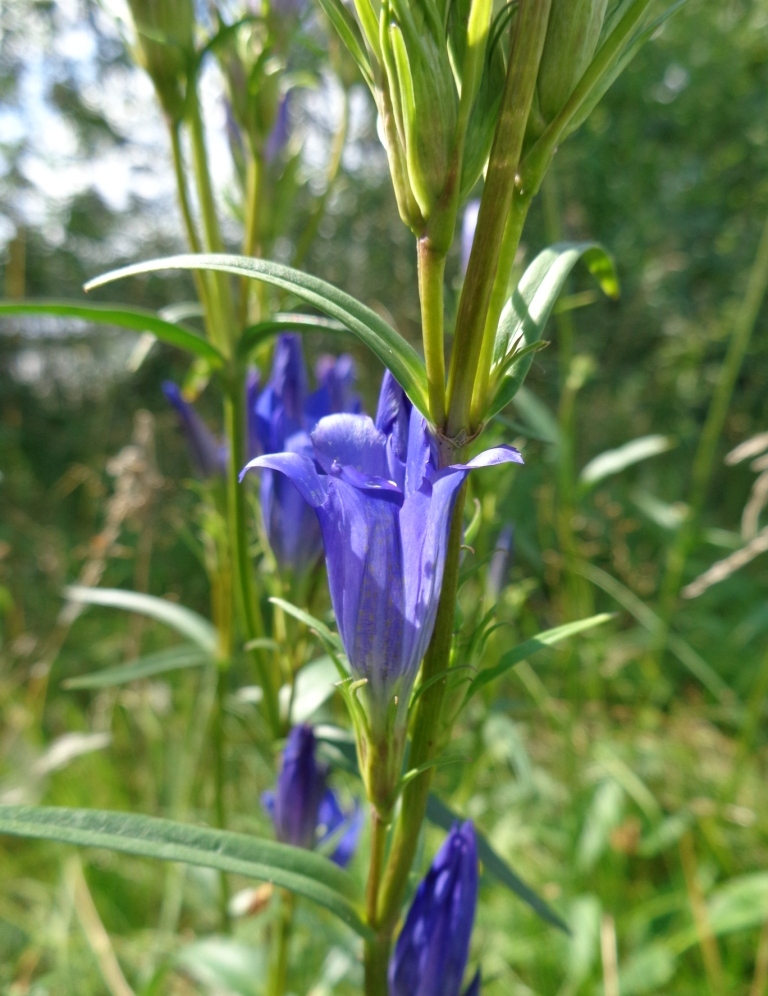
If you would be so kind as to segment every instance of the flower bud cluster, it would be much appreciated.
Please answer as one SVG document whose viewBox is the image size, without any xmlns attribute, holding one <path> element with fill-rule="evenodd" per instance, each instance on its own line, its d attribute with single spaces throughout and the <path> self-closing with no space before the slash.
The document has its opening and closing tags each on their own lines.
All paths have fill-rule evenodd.
<svg viewBox="0 0 768 996">
<path fill-rule="evenodd" d="M 194 32 L 195 20 L 192 0 L 128 0 L 136 32 L 133 57 L 146 71 L 152 80 L 164 111 L 171 120 L 178 121 L 182 116 L 186 93 L 187 77 L 195 56 Z"/>
<path fill-rule="evenodd" d="M 538 72 L 536 95 L 531 124 L 533 132 L 541 131 L 560 113 L 587 69 L 597 49 L 606 15 L 609 0 L 553 0 L 545 44 Z"/>
</svg>

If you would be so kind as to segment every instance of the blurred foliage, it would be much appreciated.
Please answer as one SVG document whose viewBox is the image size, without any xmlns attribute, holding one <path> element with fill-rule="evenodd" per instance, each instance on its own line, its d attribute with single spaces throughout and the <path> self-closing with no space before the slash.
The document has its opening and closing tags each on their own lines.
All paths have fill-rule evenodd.
<svg viewBox="0 0 768 996">
<path fill-rule="evenodd" d="M 495 602 L 500 623 L 483 651 L 486 663 L 542 628 L 602 609 L 620 612 L 614 622 L 562 650 L 542 652 L 475 698 L 451 748 L 472 762 L 440 769 L 438 792 L 485 831 L 496 848 L 573 925 L 570 939 L 555 933 L 512 896 L 485 878 L 474 945 L 488 994 L 764 994 L 768 989 L 768 915 L 765 703 L 768 681 L 765 557 L 678 609 L 675 630 L 732 692 L 716 699 L 674 654 L 664 655 L 660 672 L 648 666 L 649 636 L 632 596 L 653 607 L 666 554 L 688 492 L 693 454 L 768 208 L 768 1 L 692 0 L 632 63 L 581 131 L 559 150 L 551 181 L 533 208 L 525 239 L 527 260 L 554 237 L 599 239 L 615 255 L 624 291 L 618 304 L 601 301 L 580 273 L 569 288 L 575 366 L 563 372 L 563 314 L 549 323 L 550 348 L 536 356 L 526 398 L 489 432 L 525 443 L 526 468 L 472 482 L 483 520 L 464 564 L 461 611 L 468 627 Z M 168 645 L 164 629 L 101 609 L 62 620 L 61 588 L 102 557 L 104 585 L 145 588 L 205 612 L 209 592 L 199 561 L 196 487 L 159 383 L 186 374 L 179 354 L 156 346 L 134 373 L 127 369 L 136 341 L 127 334 L 29 321 L 4 322 L 0 350 L 0 798 L 165 813 L 205 823 L 212 806 L 211 759 L 196 737 L 207 688 L 196 670 L 99 693 L 66 691 L 62 681 Z M 5 294 L 67 297 L 97 271 L 182 247 L 163 135 L 147 89 L 100 6 L 13 1 L 3 6 L 0 46 L 0 230 Z M 260 992 L 258 942 L 276 913 L 274 902 L 236 923 L 232 937 L 220 937 L 213 877 L 103 853 L 81 854 L 82 868 L 66 849 L 4 839 L 0 851 L 0 990 L 15 994 L 104 993 L 90 894 L 128 981 L 136 993 Z M 305 267 L 393 316 L 405 336 L 417 340 L 418 318 L 412 238 L 398 219 L 368 97 L 360 84 L 352 88 L 350 143 Z M 754 477 L 747 464 L 725 468 L 721 456 L 768 425 L 768 309 L 763 308 L 734 396 L 687 581 L 740 545 L 739 520 Z M 269 758 L 247 693 L 253 677 L 235 668 L 227 708 L 227 802 L 234 829 L 270 832 L 257 800 L 269 777 Z M 355 993 L 361 970 L 353 940 L 335 922 L 300 903 L 292 959 L 297 993 Z M 623 602 L 568 568 L 562 528 L 562 404 L 572 390 L 576 434 L 568 528 L 578 560 L 618 580 Z M 577 472 L 598 454 L 650 433 L 669 437 L 674 447 L 585 488 L 577 485 Z M 303 93 L 295 111 L 309 191 L 329 134 L 327 82 Z M 159 475 L 126 517 L 108 550 L 101 549 L 109 504 L 132 471 L 124 449 L 133 444 Z M 136 304 L 154 307 L 192 297 L 191 280 L 154 276 L 129 285 Z M 499 590 L 487 566 L 504 524 L 514 528 L 513 555 Z M 366 407 L 374 404 L 380 371 L 356 350 Z M 302 233 L 297 228 L 274 251 L 287 260 Z M 138 410 L 153 412 L 149 436 L 134 422 Z M 338 772 L 344 792 L 355 793 L 352 777 Z M 339 717 L 339 702 L 330 701 L 321 716 Z M 620 989 L 610 971 L 617 949 Z M 450 262 L 458 287 L 458 251 Z"/>
</svg>

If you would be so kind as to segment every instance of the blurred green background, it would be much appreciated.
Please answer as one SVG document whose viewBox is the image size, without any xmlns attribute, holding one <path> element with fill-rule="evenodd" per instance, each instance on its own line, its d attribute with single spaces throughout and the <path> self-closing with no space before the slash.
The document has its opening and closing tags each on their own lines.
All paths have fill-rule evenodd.
<svg viewBox="0 0 768 996">
<path fill-rule="evenodd" d="M 467 558 L 460 606 L 467 617 L 496 601 L 501 627 L 483 650 L 488 664 L 523 637 L 599 610 L 617 613 L 612 622 L 558 650 L 541 652 L 474 703 L 461 722 L 454 747 L 467 762 L 438 772 L 439 794 L 483 829 L 498 851 L 572 925 L 570 938 L 545 924 L 517 898 L 485 878 L 473 946 L 489 996 L 667 993 L 760 996 L 768 992 L 768 736 L 768 577 L 761 553 L 694 598 L 663 601 L 663 572 L 691 500 L 694 457 L 734 330 L 745 326 L 745 298 L 768 212 L 768 1 L 691 0 L 633 62 L 579 133 L 562 146 L 526 230 L 523 264 L 556 239 L 598 239 L 614 254 L 623 287 L 619 302 L 602 301 L 584 273 L 576 271 L 520 400 L 489 431 L 523 446 L 526 467 L 475 484 L 483 524 Z M 194 729 L 194 673 L 97 692 L 66 690 L 64 681 L 165 645 L 169 637 L 155 625 L 94 608 L 75 618 L 62 616 L 62 587 L 90 570 L 99 584 L 151 591 L 206 612 L 208 587 L 197 557 L 198 501 L 190 463 L 159 384 L 186 376 L 187 360 L 163 345 L 139 356 L 132 333 L 32 319 L 5 319 L 0 332 L 0 801 L 96 806 L 176 816 Z M 6 0 L 0 13 L 0 259 L 4 296 L 77 297 L 83 281 L 116 265 L 183 249 L 165 137 L 146 79 L 132 66 L 104 8 L 75 0 L 40 3 Z M 127 994 L 110 974 L 101 928 L 135 993 L 259 993 L 259 943 L 270 908 L 238 921 L 230 938 L 219 935 L 214 882 L 206 873 L 5 838 L 0 843 L 0 991 L 12 994 Z M 304 266 L 392 317 L 403 335 L 417 341 L 418 309 L 412 239 L 398 217 L 368 95 L 358 84 L 351 92 L 352 122 L 344 161 Z M 761 307 L 730 401 L 683 573 L 684 584 L 748 545 L 740 519 L 766 460 L 725 464 L 726 453 L 768 428 L 768 307 Z M 361 973 L 354 942 L 338 924 L 300 905 L 293 958 L 295 993 L 357 992 Z M 228 716 L 228 793 L 234 828 L 270 832 L 257 800 L 269 769 L 254 733 L 256 713 L 238 689 L 247 677 L 235 672 Z M 293 107 L 295 140 L 310 193 L 332 129 L 333 84 L 326 79 Z M 96 295 L 156 308 L 193 297 L 192 282 L 155 274 Z M 222 203 L 232 186 L 214 75 L 205 89 Z M 211 808 L 209 761 L 203 742 L 184 817 L 203 822 Z M 505 524 L 513 528 L 513 551 L 500 591 L 488 579 L 487 561 Z M 615 455 L 583 477 L 580 471 L 599 455 L 650 435 L 650 457 L 633 463 Z M 374 407 L 381 369 L 353 345 L 365 406 Z M 298 224 L 275 249 L 286 260 L 301 234 Z M 200 403 L 215 428 L 218 406 L 212 388 Z M 455 289 L 460 282 L 458 248 L 450 264 Z M 667 613 L 673 639 L 659 649 Z M 309 338 L 310 358 L 330 344 Z"/>
</svg>

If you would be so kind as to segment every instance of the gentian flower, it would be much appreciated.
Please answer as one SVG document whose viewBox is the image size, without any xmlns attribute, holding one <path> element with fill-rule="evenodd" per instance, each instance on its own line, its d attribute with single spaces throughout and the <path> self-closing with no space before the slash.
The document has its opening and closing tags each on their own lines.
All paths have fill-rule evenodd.
<svg viewBox="0 0 768 996">
<path fill-rule="evenodd" d="M 354 368 L 350 357 L 321 357 L 317 367 L 318 390 L 309 394 L 300 335 L 284 334 L 277 339 L 270 381 L 253 407 L 254 431 L 258 441 L 258 452 L 269 454 L 285 451 L 311 458 L 312 446 L 309 434 L 321 418 L 334 412 L 359 410 L 359 401 L 353 396 Z M 261 481 L 261 508 L 271 548 L 281 568 L 302 575 L 315 564 L 322 550 L 322 541 L 316 517 L 290 479 L 267 472 Z"/>
<path fill-rule="evenodd" d="M 376 423 L 364 415 L 338 414 L 321 419 L 311 434 L 311 448 L 286 447 L 284 452 L 260 456 L 248 463 L 242 474 L 254 468 L 276 471 L 292 483 L 317 516 L 322 531 L 331 597 L 341 638 L 355 676 L 364 680 L 375 734 L 386 734 L 391 706 L 396 705 L 398 729 L 403 730 L 410 692 L 433 630 L 440 593 L 452 510 L 459 489 L 471 469 L 523 460 L 512 446 L 495 446 L 465 463 L 438 468 L 434 442 L 424 418 L 413 408 L 389 373 L 383 383 Z"/>
<path fill-rule="evenodd" d="M 420 884 L 397 941 L 389 967 L 389 996 L 459 996 L 467 962 L 478 893 L 478 864 L 473 824 L 468 821 L 462 825 L 455 824 L 435 858 L 425 878 Z M 463 996 L 480 996 L 480 976 L 478 971 Z"/>
<path fill-rule="evenodd" d="M 225 474 L 228 460 L 228 446 L 217 439 L 200 417 L 192 404 L 185 399 L 178 385 L 171 381 L 165 381 L 162 385 L 162 389 L 168 401 L 177 412 L 182 431 L 186 438 L 195 468 L 202 477 L 209 478 Z M 246 379 L 247 446 L 249 459 L 260 453 L 253 411 L 258 394 L 259 376 L 257 370 L 249 370 Z"/>
<path fill-rule="evenodd" d="M 289 734 L 275 791 L 264 793 L 262 800 L 273 820 L 277 839 L 282 842 L 309 849 L 322 846 L 333 839 L 335 846 L 330 858 L 342 867 L 346 866 L 354 854 L 362 825 L 362 812 L 359 807 L 348 813 L 343 812 L 334 793 L 327 785 L 328 768 L 315 760 L 316 740 L 311 726 L 305 724 L 293 728 Z"/>
</svg>

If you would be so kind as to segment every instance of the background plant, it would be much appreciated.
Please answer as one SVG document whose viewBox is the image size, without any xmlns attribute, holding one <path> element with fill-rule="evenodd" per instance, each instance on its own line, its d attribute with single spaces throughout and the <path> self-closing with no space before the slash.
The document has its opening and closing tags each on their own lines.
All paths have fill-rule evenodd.
<svg viewBox="0 0 768 996">
<path fill-rule="evenodd" d="M 681 400 L 681 395 L 677 392 L 685 390 L 685 378 L 674 377 L 668 372 L 660 381 L 670 389 L 654 395 L 655 386 L 651 384 L 648 394 L 649 403 L 647 408 L 640 408 L 640 412 L 645 412 L 648 423 L 633 425 L 631 432 L 622 431 L 621 422 L 613 418 L 608 424 L 600 413 L 609 410 L 623 412 L 622 405 L 627 405 L 626 411 L 631 413 L 631 419 L 639 419 L 637 406 L 630 407 L 631 398 L 637 396 L 630 394 L 624 397 L 623 393 L 615 405 L 607 406 L 602 400 L 613 383 L 618 383 L 620 378 L 613 376 L 611 363 L 618 363 L 624 328 L 634 329 L 631 318 L 632 314 L 640 314 L 640 304 L 644 296 L 634 293 L 631 273 L 627 273 L 624 282 L 625 296 L 621 314 L 628 315 L 626 327 L 622 321 L 621 332 L 618 338 L 615 332 L 609 336 L 599 337 L 599 324 L 594 317 L 600 306 L 595 304 L 589 312 L 575 313 L 577 332 L 577 347 L 579 342 L 578 329 L 582 329 L 581 341 L 590 349 L 596 349 L 597 344 L 603 352 L 600 356 L 601 363 L 596 368 L 591 380 L 587 381 L 579 394 L 580 404 L 588 406 L 584 411 L 588 411 L 594 416 L 587 419 L 582 416 L 584 428 L 589 430 L 586 434 L 582 433 L 579 445 L 581 449 L 581 465 L 585 464 L 592 456 L 606 448 L 614 448 L 630 439 L 649 434 L 658 429 L 666 430 L 669 423 L 663 421 L 665 414 L 675 404 L 674 412 L 682 411 L 697 412 L 695 395 L 683 395 L 688 401 Z M 655 484 L 659 481 L 659 489 L 661 493 L 673 498 L 682 493 L 676 486 L 674 475 L 684 468 L 686 462 L 679 460 L 677 454 L 673 457 L 667 458 L 663 456 L 636 469 L 625 471 L 623 477 L 605 478 L 598 488 L 585 492 L 579 499 L 582 508 L 586 509 L 590 517 L 605 527 L 604 539 L 591 539 L 589 533 L 580 537 L 579 542 L 587 544 L 585 549 L 590 550 L 589 543 L 600 543 L 602 552 L 594 552 L 594 546 L 588 556 L 600 566 L 635 588 L 637 594 L 646 595 L 642 585 L 647 582 L 646 575 L 636 569 L 637 562 L 652 565 L 654 558 L 654 545 L 662 541 L 664 533 L 656 531 L 663 527 L 650 524 L 632 533 L 622 532 L 624 519 L 621 515 L 612 518 L 612 514 L 616 512 L 605 499 L 607 494 L 610 499 L 614 495 L 619 499 L 625 499 L 627 508 L 635 508 L 630 503 L 630 483 L 639 479 L 645 486 L 644 490 L 649 490 L 653 493 Z M 609 703 L 614 709 L 624 704 L 631 708 L 638 688 L 643 693 L 641 697 L 646 698 L 648 687 L 659 690 L 658 681 L 650 686 L 643 682 L 639 669 L 636 676 L 634 669 L 640 667 L 640 659 L 631 653 L 637 654 L 637 633 L 633 633 L 631 627 L 626 627 L 624 642 L 611 637 L 614 650 L 612 661 L 617 662 L 625 661 L 628 663 L 618 664 L 618 670 L 608 677 L 599 672 L 604 659 L 602 637 L 588 643 L 578 652 L 578 660 L 583 673 L 589 676 L 592 686 L 590 690 L 585 689 L 582 682 L 574 682 L 569 686 L 567 676 L 574 673 L 572 667 L 565 668 L 566 661 L 562 660 L 563 676 L 562 684 L 557 670 L 548 672 L 544 678 L 550 694 L 555 696 L 556 701 L 571 701 L 570 697 L 572 693 L 574 706 L 580 716 L 585 698 L 595 701 Z M 539 487 L 541 481 L 546 484 L 548 471 L 545 463 L 539 471 L 530 454 L 534 451 L 529 449 L 528 462 L 529 477 L 522 475 L 517 479 L 516 486 L 518 497 L 515 508 L 521 511 L 516 513 L 516 548 L 519 561 L 527 565 L 526 570 L 533 576 L 541 578 L 542 587 L 538 591 L 528 595 L 528 606 L 519 611 L 510 605 L 511 612 L 522 611 L 521 620 L 524 626 L 526 618 L 525 613 L 535 613 L 539 616 L 535 623 L 540 626 L 539 620 L 550 615 L 549 621 L 555 622 L 564 617 L 557 614 L 563 610 L 558 598 L 560 590 L 558 580 L 560 565 L 557 559 L 549 555 L 545 561 L 546 567 L 542 566 L 536 567 L 534 555 L 537 547 L 545 552 L 549 549 L 556 549 L 548 537 L 555 534 L 547 532 L 552 528 L 553 520 L 547 518 L 547 500 L 537 502 L 536 506 L 542 521 L 532 528 L 531 516 L 526 522 L 525 511 L 534 507 L 532 502 L 526 502 L 525 491 L 529 488 Z M 648 866 L 642 862 L 646 860 L 637 857 L 617 858 L 625 865 L 617 867 L 610 855 L 620 855 L 626 852 L 616 850 L 615 845 L 619 847 L 625 846 L 618 837 L 613 839 L 607 850 L 598 852 L 603 856 L 597 859 L 599 864 L 590 866 L 588 860 L 584 867 L 598 867 L 601 876 L 600 881 L 605 883 L 609 891 L 602 895 L 602 900 L 617 910 L 619 905 L 613 905 L 610 890 L 610 883 L 618 884 L 623 883 L 629 888 L 633 882 L 639 887 L 649 882 Z M 717 646 L 730 647 L 730 635 L 726 636 L 733 628 L 729 623 L 727 614 L 723 616 L 722 636 L 718 637 L 720 643 L 713 642 L 713 625 L 717 620 L 717 615 L 707 614 L 708 628 L 702 628 L 703 618 L 699 612 L 679 621 L 683 623 L 685 633 L 707 660 L 711 661 L 724 679 L 729 677 L 725 662 L 736 659 L 732 653 L 718 654 Z M 618 141 L 611 129 L 601 132 L 590 130 L 573 139 L 570 151 L 568 145 L 564 146 L 561 153 L 563 157 L 572 155 L 577 165 L 581 154 L 590 162 L 590 173 L 577 172 L 573 175 L 582 177 L 596 175 L 595 186 L 601 197 L 606 197 L 606 192 L 612 188 L 609 183 L 600 183 L 599 172 L 593 175 L 594 164 L 600 162 L 600 157 L 595 152 L 602 147 L 601 143 Z M 667 972 L 671 964 L 682 964 L 682 973 L 689 973 L 694 981 L 697 973 L 696 948 L 690 949 L 691 954 L 679 954 L 681 942 L 675 942 L 668 951 L 662 943 L 660 949 L 654 949 L 649 957 L 654 958 L 654 964 L 661 965 Z M 691 297 L 683 293 L 688 287 L 688 270 L 673 270 L 667 271 L 666 284 L 662 279 L 661 288 L 653 291 L 666 306 L 668 300 L 677 300 L 674 295 L 679 293 L 681 301 L 685 301 L 688 308 Z M 648 364 L 651 370 L 674 371 L 679 374 L 683 356 L 688 357 L 688 362 L 693 364 L 699 354 L 695 349 L 690 354 L 685 352 L 682 344 L 689 342 L 681 331 L 674 340 L 675 346 L 682 352 L 674 353 L 674 362 L 669 359 L 669 346 L 666 353 L 661 353 L 665 360 L 653 358 L 658 354 L 651 353 L 652 360 Z M 554 390 L 551 377 L 547 376 L 553 362 L 554 352 L 552 356 L 544 355 L 536 358 L 532 375 L 535 379 L 531 383 L 536 389 L 538 394 L 546 399 L 553 400 L 553 395 L 549 393 Z M 759 150 L 761 146 L 752 144 L 752 139 L 746 137 L 746 129 L 734 129 L 734 133 L 745 137 L 734 139 L 735 147 L 747 150 L 744 157 L 738 160 L 739 166 L 735 169 L 744 169 L 756 167 L 759 163 L 759 151 L 753 152 L 748 150 Z M 717 522 L 722 525 L 730 524 L 735 526 L 738 521 L 743 497 L 751 484 L 751 475 L 745 475 L 744 490 L 733 503 L 731 511 L 725 506 L 717 509 Z M 728 823 L 728 817 L 724 809 L 716 809 L 714 814 L 706 815 L 706 807 L 702 808 L 697 802 L 698 815 L 694 810 L 692 817 L 696 826 L 711 826 L 712 822 L 725 828 L 738 825 Z M 601 790 L 599 794 L 600 805 L 595 812 L 608 813 L 615 813 L 608 804 L 612 795 L 615 800 L 619 795 L 614 788 L 609 789 L 603 788 L 604 779 L 594 783 L 587 782 L 584 789 L 583 806 L 591 798 L 592 784 L 597 785 Z M 682 115 L 686 100 L 694 100 L 695 86 L 689 86 L 678 92 L 679 95 L 672 104 L 661 105 L 665 109 L 665 120 L 677 120 L 676 115 Z M 671 736 L 680 749 L 680 757 L 685 759 L 686 755 L 682 747 L 685 741 L 685 736 L 679 724 L 668 727 L 662 713 L 655 730 L 663 743 L 665 736 Z M 665 669 L 669 682 L 666 686 L 668 694 L 677 689 L 679 700 L 680 690 L 685 688 L 692 679 L 687 677 L 688 671 L 680 671 L 678 676 L 674 669 L 682 666 L 672 661 Z M 741 618 L 747 618 L 750 598 L 754 599 L 755 608 L 759 607 L 758 598 L 759 587 L 751 588 L 747 586 L 741 590 L 738 599 L 733 592 L 730 597 L 739 605 L 739 612 L 744 614 Z M 630 934 L 624 932 L 629 930 L 629 925 L 623 925 L 619 917 L 618 924 L 619 933 L 625 946 L 624 951 L 642 948 L 642 938 L 649 935 L 640 933 Z M 639 766 L 637 751 L 633 740 L 627 739 L 626 754 L 631 766 L 635 770 L 645 771 L 646 779 L 653 785 L 658 775 Z M 743 963 L 746 972 L 755 949 L 756 934 L 744 935 L 743 955 L 737 956 L 736 966 Z M 669 67 L 664 63 L 669 49 L 665 47 L 674 43 L 676 29 L 672 25 L 659 41 L 659 63 L 665 70 Z M 748 380 L 743 384 L 738 396 L 742 401 L 745 411 L 754 411 L 749 406 L 749 385 L 754 383 L 754 378 L 759 379 L 759 366 L 755 365 L 750 371 Z M 557 162 L 558 176 L 560 183 L 560 203 L 567 205 L 573 202 L 569 200 L 566 164 L 560 165 L 561 160 Z M 713 268 L 708 274 L 714 272 L 715 276 L 707 281 L 707 286 L 716 286 L 718 277 L 722 274 L 723 281 L 729 273 L 728 266 L 737 266 L 737 257 L 734 253 L 727 264 L 718 262 L 719 270 Z M 507 777 L 505 765 L 510 762 L 504 758 L 516 757 L 513 752 L 501 758 L 501 768 L 493 767 L 489 776 L 489 784 L 493 786 L 493 777 L 503 783 Z M 740 668 L 739 676 L 731 675 L 734 685 L 739 689 L 749 689 L 750 669 L 746 664 Z M 600 743 L 612 743 L 616 749 L 615 733 L 612 740 L 605 724 L 595 723 L 598 734 L 593 734 L 594 740 Z M 676 418 L 674 428 L 682 434 L 687 431 L 691 431 L 691 438 L 695 438 L 695 422 L 692 420 L 686 423 L 685 419 Z M 653 155 L 654 169 L 667 162 L 666 155 L 673 156 L 673 151 L 660 152 L 657 146 L 652 154 L 649 148 L 648 156 Z M 617 247 L 608 235 L 608 238 L 595 222 L 595 226 L 588 234 L 599 234 L 605 242 L 615 248 L 620 260 L 622 247 L 620 239 Z M 747 870 L 759 864 L 759 857 L 751 852 L 744 853 L 742 869 Z M 636 381 L 640 386 L 633 388 L 642 394 L 644 389 L 642 380 L 646 367 L 635 364 L 634 370 Z M 446 787 L 455 786 L 455 774 L 448 768 L 438 776 Z M 538 985 L 546 992 L 551 987 L 544 974 L 544 962 L 542 961 L 535 970 L 540 973 Z M 631 75 L 627 78 L 629 82 L 620 86 L 626 85 L 630 90 L 635 83 L 641 93 L 643 74 L 638 70 L 638 76 Z M 651 827 L 655 818 L 651 807 L 647 816 L 645 810 L 640 809 L 641 831 L 645 833 L 646 825 L 643 821 L 648 819 Z M 570 744 L 570 733 L 574 732 L 578 738 L 579 725 L 574 726 L 567 723 L 562 727 L 558 726 L 557 730 L 563 729 L 563 735 Z M 642 56 L 651 62 L 642 64 L 643 72 L 648 72 L 651 78 L 658 80 L 661 76 L 661 70 L 655 78 L 651 69 L 655 55 Z M 666 795 L 663 800 L 664 812 L 674 811 L 677 804 L 674 795 Z M 687 702 L 683 704 L 678 704 L 675 708 L 700 716 L 695 702 Z M 660 201 L 665 205 L 669 202 L 665 199 L 673 197 L 666 183 L 657 188 L 661 193 Z M 698 849 L 703 848 L 706 855 L 710 855 L 711 837 L 707 836 L 699 840 Z M 749 658 L 756 663 L 760 660 L 759 646 L 749 642 L 745 645 L 754 647 L 749 653 Z M 734 186 L 745 191 L 749 189 L 754 197 L 759 197 L 759 184 L 740 186 L 734 182 Z M 634 332 L 628 340 L 632 349 L 636 348 L 634 343 L 644 342 L 648 344 L 647 332 L 644 339 Z M 744 106 L 741 102 L 732 100 L 728 112 L 734 114 L 741 113 Z M 626 729 L 626 719 L 617 714 L 614 721 L 621 726 L 621 734 L 631 735 Z M 673 791 L 668 787 L 674 784 L 674 779 L 669 778 L 670 771 L 666 771 L 663 780 L 665 791 Z M 487 733 L 493 743 L 499 742 L 500 731 L 495 727 Z M 578 832 L 580 822 L 579 809 L 574 807 L 574 833 Z M 494 540 L 494 530 L 491 530 L 485 541 L 487 550 L 491 550 Z M 663 938 L 669 919 L 657 922 L 655 929 L 661 931 Z M 608 784 L 614 784 L 617 768 L 609 766 Z M 751 641 L 759 640 L 759 630 L 755 633 L 755 622 L 750 623 Z M 703 566 L 708 566 L 712 559 L 703 548 L 701 554 Z M 678 915 L 683 919 L 690 908 L 684 899 Z M 692 121 L 703 122 L 705 115 L 697 114 L 689 109 Z M 531 243 L 537 248 L 543 244 L 543 237 L 539 242 L 534 241 L 535 227 L 530 235 Z M 638 218 L 635 224 L 651 223 L 649 216 L 645 213 L 642 219 Z M 623 806 L 637 806 L 635 796 L 630 796 L 631 802 L 627 803 L 625 795 Z M 664 88 L 658 93 L 665 98 L 672 91 L 663 83 Z M 595 770 L 595 777 L 606 770 L 600 761 Z M 721 878 L 731 873 L 716 863 Z M 599 607 L 614 608 L 614 601 L 600 602 Z M 546 763 L 547 770 L 555 770 L 557 766 L 553 759 Z M 738 834 L 748 836 L 753 832 L 749 829 L 731 831 Z M 617 211 L 614 203 L 612 217 L 622 217 L 623 211 Z M 469 596 L 473 582 L 470 577 L 467 601 L 471 604 L 474 600 Z M 733 429 L 734 435 L 732 439 L 734 444 L 743 437 Z M 713 853 L 720 855 L 715 859 L 718 863 L 724 859 L 722 849 Z M 715 711 L 710 714 L 708 708 L 703 714 L 716 719 L 719 714 Z M 654 176 L 653 170 L 649 169 L 644 182 L 653 183 L 647 176 Z M 516 922 L 524 915 L 521 910 L 513 914 Z M 530 824 L 539 825 L 534 813 L 531 813 Z M 729 39 L 738 38 L 738 30 L 734 27 Z M 648 285 L 642 292 L 647 296 L 650 292 L 648 287 L 658 288 L 658 285 Z M 574 218 L 569 219 L 566 211 L 566 225 L 574 226 Z M 666 229 L 666 220 L 659 220 L 659 230 Z M 698 783 L 696 778 L 691 778 L 688 784 L 711 784 L 710 782 Z M 493 948 L 492 933 L 488 933 L 489 950 Z M 559 765 L 561 754 L 554 748 L 552 757 L 557 757 Z M 661 877 L 660 881 L 666 881 L 664 870 L 660 868 L 658 872 Z M 528 544 L 526 553 L 526 532 L 529 537 L 533 537 L 533 543 Z M 479 539 L 474 547 L 476 551 L 484 549 Z M 531 614 L 529 616 L 530 632 L 535 631 Z M 727 739 L 729 728 L 719 726 Z M 728 967 L 724 971 L 741 971 L 738 967 Z M 633 119 L 631 128 L 639 127 L 639 122 Z M 644 320 L 647 328 L 653 328 L 655 324 Z M 548 443 L 541 445 L 544 453 L 548 452 Z M 546 943 L 551 949 L 551 935 L 548 935 Z M 605 817 L 609 825 L 616 816 Z M 632 175 L 627 175 L 626 181 L 629 185 L 632 181 Z M 524 417 L 526 421 L 533 417 L 527 411 Z M 594 873 L 590 873 L 590 883 L 594 883 L 595 879 Z M 705 895 L 709 887 L 705 880 L 703 887 Z M 671 281 L 676 290 L 666 289 Z M 749 427 L 745 425 L 744 437 L 749 434 Z M 737 658 L 741 663 L 744 659 L 742 651 Z M 755 429 L 760 428 L 759 420 L 756 416 Z M 579 764 L 579 778 L 585 777 Z M 490 514 L 491 508 L 484 509 L 484 516 Z M 539 222 L 535 214 L 532 220 L 536 226 Z M 88 617 L 84 617 L 79 625 L 84 626 Z M 578 188 L 580 195 L 584 196 L 581 183 Z M 680 260 L 673 260 L 671 265 L 680 265 Z M 726 287 L 724 283 L 721 297 L 725 297 Z M 541 825 L 545 825 L 548 819 L 541 817 Z M 701 268 L 706 272 L 706 263 L 700 263 Z M 675 883 L 674 872 L 670 877 L 670 882 Z M 683 985 L 679 976 L 675 985 Z M 611 317 L 612 326 L 616 324 L 612 312 Z M 615 164 L 615 158 L 612 153 L 610 162 Z M 654 707 L 651 702 L 651 711 L 650 715 L 654 715 Z M 559 854 L 558 847 L 553 845 L 554 852 Z M 552 714 L 554 723 L 557 714 L 556 710 Z M 633 149 L 638 147 L 637 141 L 633 141 Z M 531 854 L 527 852 L 527 861 L 531 861 Z M 493 825 L 490 815 L 487 826 Z M 711 788 L 705 788 L 703 793 L 711 792 Z M 557 805 L 555 795 L 551 805 Z M 557 969 L 553 967 L 554 976 L 557 977 Z M 677 880 L 682 886 L 684 877 Z M 637 327 L 641 327 L 641 322 L 637 318 Z M 509 820 L 509 813 L 505 812 L 505 819 Z M 638 974 L 641 978 L 645 973 L 641 970 Z M 746 592 L 746 603 L 741 597 Z M 606 712 L 606 719 L 611 716 L 611 712 Z M 759 44 L 752 38 L 750 44 Z M 654 507 L 645 502 L 645 508 Z M 556 732 L 553 742 L 558 743 Z M 513 951 L 508 957 L 516 958 Z M 627 818 L 631 822 L 632 810 Z M 722 929 L 715 923 L 715 930 Z M 584 223 L 576 220 L 576 226 Z M 540 496 L 546 499 L 546 491 Z M 542 692 L 534 686 L 530 686 L 536 691 Z M 599 504 L 592 505 L 595 498 Z M 579 324 L 588 320 L 588 325 Z M 594 217 L 605 217 L 596 213 Z M 624 246 L 633 241 L 628 239 Z M 595 395 L 592 401 L 590 391 Z M 743 958 L 742 962 L 738 962 L 738 957 Z M 619 202 L 627 199 L 619 197 Z M 756 245 L 756 237 L 751 245 Z M 627 539 L 622 543 L 622 535 Z M 662 424 L 656 422 L 657 416 Z M 754 665 L 751 673 L 755 675 Z M 529 822 L 527 813 L 525 823 Z M 533 249 L 530 255 L 536 255 Z M 554 601 L 548 601 L 554 595 Z M 608 926 L 605 935 L 609 935 Z M 496 950 L 508 950 L 500 947 Z M 525 969 L 525 975 L 531 970 Z M 676 82 L 671 76 L 671 83 Z M 638 245 L 636 238 L 633 245 Z M 720 535 L 720 542 L 725 538 Z M 471 792 L 471 785 L 466 788 Z M 692 794 L 689 798 L 696 800 Z M 654 405 L 649 404 L 652 398 Z M 729 945 L 737 942 L 729 941 Z M 728 498 L 727 492 L 725 496 L 727 502 Z M 609 863 L 603 865 L 603 860 Z M 606 107 L 611 108 L 610 102 Z M 579 181 L 571 180 L 574 184 Z M 669 299 L 663 295 L 670 295 Z M 700 389 L 704 389 L 703 382 Z M 611 526 L 615 522 L 617 527 Z M 683 64 L 690 65 L 689 61 Z M 549 817 L 550 824 L 553 818 Z M 578 984 L 572 981 L 571 985 Z M 746 212 L 744 218 L 749 216 Z M 633 383 L 630 378 L 629 385 Z M 628 553 L 630 560 L 626 559 Z M 702 86 L 706 87 L 702 80 Z M 158 591 L 164 588 L 158 587 Z M 522 597 L 522 591 L 518 597 Z"/>
</svg>

